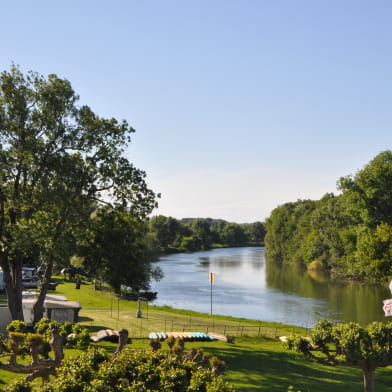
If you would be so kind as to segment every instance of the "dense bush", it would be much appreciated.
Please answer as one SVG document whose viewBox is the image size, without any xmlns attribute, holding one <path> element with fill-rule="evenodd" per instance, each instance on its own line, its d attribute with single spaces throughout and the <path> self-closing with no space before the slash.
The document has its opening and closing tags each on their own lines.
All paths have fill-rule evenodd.
<svg viewBox="0 0 392 392">
<path fill-rule="evenodd" d="M 9 385 L 5 387 L 4 392 L 32 392 L 33 389 L 32 388 L 31 384 L 25 380 L 21 380 L 23 379 L 15 381 Z"/>
<path fill-rule="evenodd" d="M 24 321 L 16 320 L 15 320 L 11 322 L 11 323 L 7 325 L 6 330 L 9 332 L 25 332 L 26 330 L 26 324 Z"/>
<path fill-rule="evenodd" d="M 184 361 L 168 353 L 124 350 L 111 359 L 103 350 L 90 348 L 87 352 L 74 359 L 66 360 L 57 372 L 57 377 L 42 388 L 46 392 L 101 392 L 130 391 L 145 392 L 150 391 L 197 392 L 201 391 L 208 392 L 231 392 L 235 390 L 219 376 L 215 375 L 212 370 L 204 367 L 194 361 Z"/>
<path fill-rule="evenodd" d="M 50 325 L 54 325 L 58 328 L 60 336 L 64 337 L 64 346 L 74 346 L 80 348 L 87 348 L 90 344 L 90 336 L 87 328 L 83 327 L 79 323 L 73 324 L 66 322 L 62 324 L 47 318 L 43 318 L 35 324 L 35 329 L 37 333 L 45 335 L 49 341 L 50 335 Z"/>
</svg>

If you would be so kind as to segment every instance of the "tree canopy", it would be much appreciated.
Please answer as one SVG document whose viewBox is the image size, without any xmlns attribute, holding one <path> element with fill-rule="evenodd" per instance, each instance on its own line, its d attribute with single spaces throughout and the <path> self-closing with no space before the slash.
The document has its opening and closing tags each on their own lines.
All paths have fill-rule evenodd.
<svg viewBox="0 0 392 392">
<path fill-rule="evenodd" d="M 357 218 L 359 222 L 363 222 L 366 226 L 374 228 L 379 224 L 383 222 L 392 225 L 392 192 L 390 191 L 392 188 L 392 150 L 387 150 L 379 154 L 354 176 L 347 176 L 340 179 L 338 183 L 339 187 L 344 193 L 347 200 L 347 206 L 352 214 Z"/>
<path fill-rule="evenodd" d="M 300 200 L 282 205 L 273 210 L 266 222 L 266 254 L 268 259 L 277 263 L 296 263 L 312 268 L 328 269 L 339 275 L 343 274 L 356 278 L 368 278 L 387 279 L 392 276 L 392 248 L 391 244 L 392 234 L 392 151 L 388 150 L 379 154 L 353 176 L 342 177 L 337 183 L 342 192 L 339 196 L 328 194 L 318 201 Z"/>
<path fill-rule="evenodd" d="M 13 319 L 23 319 L 21 296 L 21 266 L 37 254 L 47 265 L 40 296 L 37 304 L 42 303 L 46 293 L 46 286 L 55 263 L 64 263 L 73 242 L 75 231 L 88 221 L 92 208 L 102 205 L 125 208 L 137 219 L 144 219 L 156 205 L 156 195 L 148 187 L 145 181 L 146 174 L 132 165 L 123 155 L 134 129 L 127 122 L 99 117 L 86 105 L 78 106 L 78 97 L 68 80 L 60 78 L 53 74 L 46 78 L 34 72 L 23 73 L 15 65 L 8 71 L 3 71 L 0 76 L 0 263 L 3 270 L 9 306 Z"/>
<path fill-rule="evenodd" d="M 135 292 L 148 289 L 151 278 L 160 278 L 161 274 L 159 267 L 153 267 L 149 261 L 147 247 L 145 239 L 146 230 L 145 223 L 126 210 L 106 207 L 95 210 L 90 219 L 86 228 L 77 241 L 77 254 L 82 260 L 80 265 L 88 275 L 105 280 L 118 294 L 122 286 L 127 286 Z"/>
<path fill-rule="evenodd" d="M 246 224 L 231 223 L 221 219 L 203 218 L 187 218 L 179 220 L 172 217 L 166 217 L 162 215 L 158 215 L 151 218 L 148 223 L 148 231 L 147 235 L 150 247 L 156 249 L 156 254 L 183 251 L 192 251 L 205 250 L 215 246 L 250 246 L 263 244 L 265 232 L 264 226 L 261 222 L 257 222 Z"/>
</svg>

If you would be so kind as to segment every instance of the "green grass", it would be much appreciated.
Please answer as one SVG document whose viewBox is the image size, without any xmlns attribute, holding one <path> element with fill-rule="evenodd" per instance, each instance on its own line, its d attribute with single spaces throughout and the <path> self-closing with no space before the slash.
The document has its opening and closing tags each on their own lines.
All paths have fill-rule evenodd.
<svg viewBox="0 0 392 392">
<path fill-rule="evenodd" d="M 279 341 L 273 335 L 289 334 L 293 331 L 300 333 L 307 332 L 292 326 L 219 316 L 210 317 L 210 315 L 164 307 L 142 305 L 143 318 L 136 318 L 137 302 L 121 300 L 106 292 L 95 292 L 91 284 L 83 284 L 80 290 L 76 290 L 74 283 L 62 283 L 57 286 L 56 294 L 63 294 L 70 300 L 77 300 L 84 306 L 80 312 L 81 323 L 89 328 L 91 333 L 95 333 L 98 329 L 111 328 L 116 329 L 127 328 L 132 338 L 131 349 L 150 349 L 147 337 L 149 332 L 153 331 L 174 330 L 202 331 L 206 328 L 222 333 L 224 328 L 236 337 L 233 343 L 220 342 L 187 342 L 184 349 L 201 348 L 210 355 L 215 355 L 226 362 L 228 367 L 224 378 L 234 386 L 238 392 L 286 392 L 290 385 L 302 392 L 353 392 L 363 390 L 362 377 L 359 369 L 323 366 L 308 360 L 301 355 L 284 349 Z M 388 392 L 392 383 L 392 367 L 376 370 L 375 384 L 377 392 Z M 19 376 L 10 373 L 0 372 L 0 383 L 7 383 Z M 115 344 L 101 341 L 98 345 L 110 351 L 115 350 Z M 66 350 L 67 357 L 77 355 L 78 350 Z M 260 331 L 263 336 L 265 331 L 270 338 L 259 336 Z M 161 349 L 166 349 L 164 342 Z"/>
</svg>

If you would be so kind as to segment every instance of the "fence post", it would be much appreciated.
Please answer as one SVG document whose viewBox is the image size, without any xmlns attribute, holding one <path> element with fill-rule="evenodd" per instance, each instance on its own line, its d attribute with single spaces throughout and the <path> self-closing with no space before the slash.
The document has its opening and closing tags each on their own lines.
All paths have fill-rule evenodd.
<svg viewBox="0 0 392 392">
<path fill-rule="evenodd" d="M 261 324 L 260 322 L 258 330 L 258 336 L 260 336 Z"/>
</svg>

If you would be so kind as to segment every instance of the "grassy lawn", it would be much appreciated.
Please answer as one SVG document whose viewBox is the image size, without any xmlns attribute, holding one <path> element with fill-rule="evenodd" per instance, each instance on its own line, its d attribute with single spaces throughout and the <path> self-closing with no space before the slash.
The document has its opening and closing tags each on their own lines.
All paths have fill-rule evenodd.
<svg viewBox="0 0 392 392">
<path fill-rule="evenodd" d="M 260 391 L 277 392 L 286 392 L 291 384 L 296 390 L 318 392 L 351 392 L 363 390 L 362 377 L 359 369 L 322 366 L 308 360 L 298 354 L 285 350 L 275 336 L 289 334 L 294 330 L 299 333 L 307 333 L 301 329 L 278 324 L 226 317 L 210 316 L 210 315 L 142 304 L 143 318 L 136 318 L 137 302 L 132 301 L 118 300 L 109 293 L 94 291 L 93 285 L 83 284 L 80 290 L 76 290 L 74 283 L 60 283 L 55 293 L 65 295 L 70 300 L 79 301 L 83 307 L 80 313 L 81 324 L 87 326 L 92 334 L 101 329 L 111 328 L 115 329 L 128 328 L 132 340 L 131 349 L 150 349 L 147 337 L 149 332 L 156 331 L 184 330 L 206 332 L 206 329 L 221 332 L 225 331 L 236 337 L 233 343 L 219 342 L 187 342 L 184 349 L 201 348 L 210 355 L 216 355 L 227 363 L 228 369 L 224 376 L 239 392 L 256 392 Z M 377 392 L 389 391 L 392 383 L 392 367 L 377 370 L 375 380 Z M 0 372 L 0 383 L 7 383 L 19 376 L 10 373 Z M 97 344 L 110 351 L 114 350 L 116 345 L 106 342 Z M 78 350 L 66 350 L 66 357 L 77 355 Z M 163 342 L 162 349 L 168 349 Z"/>
</svg>

